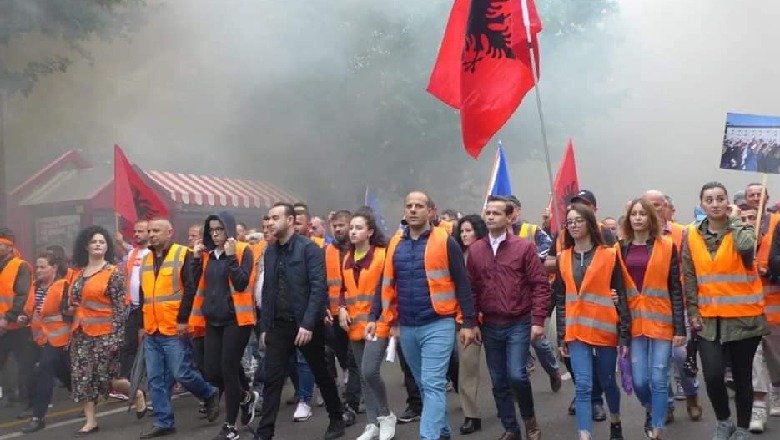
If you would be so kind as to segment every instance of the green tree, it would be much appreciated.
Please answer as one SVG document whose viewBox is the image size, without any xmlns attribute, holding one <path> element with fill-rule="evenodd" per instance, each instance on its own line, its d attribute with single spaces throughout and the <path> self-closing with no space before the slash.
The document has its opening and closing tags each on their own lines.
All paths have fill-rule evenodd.
<svg viewBox="0 0 780 440">
<path fill-rule="evenodd" d="M 12 94 L 21 93 L 27 96 L 41 77 L 55 73 L 65 72 L 75 59 L 85 58 L 91 60 L 89 52 L 84 48 L 84 43 L 92 39 L 110 40 L 116 38 L 128 38 L 140 23 L 143 0 L 5 0 L 0 3 L 0 223 L 4 223 L 7 210 L 6 198 L 7 194 L 5 168 L 4 135 L 3 131 L 5 98 Z M 28 40 L 24 38 L 39 39 L 57 50 L 53 53 L 27 50 Z"/>
</svg>

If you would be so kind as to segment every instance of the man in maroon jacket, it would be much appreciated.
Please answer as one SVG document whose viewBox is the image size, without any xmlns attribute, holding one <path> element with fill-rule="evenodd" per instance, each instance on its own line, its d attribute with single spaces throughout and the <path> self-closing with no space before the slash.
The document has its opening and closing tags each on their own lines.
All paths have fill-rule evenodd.
<svg viewBox="0 0 780 440">
<path fill-rule="evenodd" d="M 484 342 L 487 364 L 493 385 L 493 392 L 500 420 L 506 432 L 499 440 L 520 440 L 521 436 L 514 406 L 514 396 L 517 396 L 528 440 L 541 439 L 541 432 L 535 418 L 531 384 L 525 368 L 531 340 L 544 337 L 544 323 L 549 307 L 551 291 L 545 270 L 537 254 L 534 243 L 507 233 L 513 208 L 504 197 L 490 196 L 484 214 L 489 232 L 488 236 L 470 245 L 467 267 L 474 297 L 476 312 L 482 315 L 481 337 Z"/>
</svg>

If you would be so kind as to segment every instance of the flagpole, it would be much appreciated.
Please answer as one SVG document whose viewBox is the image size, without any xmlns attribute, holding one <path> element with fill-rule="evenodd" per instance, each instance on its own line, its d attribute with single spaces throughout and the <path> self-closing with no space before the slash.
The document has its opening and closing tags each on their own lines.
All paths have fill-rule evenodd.
<svg viewBox="0 0 780 440">
<path fill-rule="evenodd" d="M 499 164 L 499 159 L 500 153 L 502 146 L 502 142 L 499 140 L 497 149 L 495 154 L 494 163 L 491 173 L 491 178 L 489 181 L 485 196 L 483 200 L 483 211 L 485 210 L 488 198 L 495 183 L 495 178 Z"/>
<path fill-rule="evenodd" d="M 554 180 L 552 170 L 551 159 L 542 104 L 538 81 L 539 81 L 536 62 L 532 40 L 527 0 L 521 0 L 522 13 L 530 59 L 532 69 L 532 75 L 534 82 L 534 89 L 541 128 L 541 132 L 545 155 L 549 183 L 552 196 L 552 211 L 553 217 L 557 222 L 561 222 L 563 217 L 560 214 L 557 197 L 555 197 Z"/>
</svg>

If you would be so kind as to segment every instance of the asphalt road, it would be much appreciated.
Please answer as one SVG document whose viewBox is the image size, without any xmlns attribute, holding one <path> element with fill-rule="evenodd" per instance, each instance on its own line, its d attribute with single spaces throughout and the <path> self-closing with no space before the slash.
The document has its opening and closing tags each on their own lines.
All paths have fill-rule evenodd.
<svg viewBox="0 0 780 440">
<path fill-rule="evenodd" d="M 576 438 L 576 419 L 566 411 L 573 393 L 573 384 L 568 379 L 559 393 L 551 392 L 546 374 L 538 367 L 532 375 L 537 418 L 545 440 L 570 440 Z M 48 427 L 44 430 L 30 435 L 21 434 L 19 430 L 26 422 L 14 419 L 20 408 L 7 408 L 0 410 L 0 440 L 23 437 L 33 440 L 60 440 L 70 437 L 81 426 L 80 409 L 68 400 L 64 390 L 57 390 L 54 405 L 47 418 Z M 456 393 L 448 393 L 449 418 L 455 438 L 496 439 L 504 432 L 496 415 L 488 374 L 483 362 L 481 373 L 481 386 L 479 398 L 483 412 L 483 431 L 467 436 L 461 436 L 457 431 L 463 418 Z M 94 435 L 93 439 L 118 440 L 137 439 L 140 432 L 150 425 L 152 419 L 136 420 L 134 414 L 126 412 L 126 403 L 104 402 L 99 407 L 100 416 L 99 420 L 100 432 Z M 187 393 L 174 399 L 178 432 L 169 439 L 210 440 L 220 429 L 221 421 L 210 424 L 198 418 L 196 400 Z M 314 407 L 314 415 L 309 421 L 297 423 L 292 421 L 293 407 L 282 404 L 277 426 L 277 439 L 297 439 L 316 440 L 321 438 L 327 426 L 327 415 L 324 408 Z M 714 426 L 714 417 L 706 398 L 703 395 L 704 418 L 699 422 L 688 421 L 684 402 L 677 402 L 676 421 L 668 427 L 666 438 L 675 439 L 705 440 L 711 438 Z M 623 394 L 621 403 L 625 438 L 630 440 L 642 438 L 643 411 L 634 397 Z M 383 370 L 392 409 L 399 415 L 405 408 L 405 396 L 400 369 L 396 364 L 384 364 Z M 396 439 L 419 439 L 417 422 L 398 426 Z M 768 429 L 760 438 L 779 438 L 780 418 L 770 418 Z M 358 415 L 358 423 L 347 429 L 346 439 L 354 439 L 361 434 L 365 423 L 364 415 Z M 594 423 L 594 439 L 608 439 L 609 425 L 605 422 Z M 252 439 L 250 433 L 242 430 L 241 439 Z M 289 386 L 284 399 L 293 392 Z"/>
</svg>

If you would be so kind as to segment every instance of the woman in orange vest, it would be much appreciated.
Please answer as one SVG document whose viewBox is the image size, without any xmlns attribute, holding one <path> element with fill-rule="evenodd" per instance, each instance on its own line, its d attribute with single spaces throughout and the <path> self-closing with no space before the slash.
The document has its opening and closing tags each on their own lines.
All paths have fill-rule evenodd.
<svg viewBox="0 0 780 440">
<path fill-rule="evenodd" d="M 645 198 L 632 200 L 627 210 L 626 220 L 622 222 L 620 248 L 626 271 L 624 275 L 631 318 L 631 357 L 633 382 L 637 397 L 646 410 L 645 435 L 652 439 L 660 439 L 665 424 L 668 395 L 668 372 L 672 346 L 683 346 L 686 341 L 682 294 L 677 249 L 672 239 L 663 235 L 661 221 L 654 206 Z"/>
<path fill-rule="evenodd" d="M 389 409 L 385 385 L 380 374 L 380 369 L 390 337 L 391 312 L 387 310 L 375 320 L 371 318 L 372 307 L 376 301 L 381 301 L 385 298 L 375 296 L 380 285 L 384 266 L 386 239 L 377 226 L 375 216 L 369 210 L 360 210 L 351 217 L 349 225 L 349 239 L 352 246 L 346 253 L 343 264 L 343 279 L 345 290 L 343 301 L 338 307 L 340 325 L 348 334 L 351 346 L 361 376 L 361 389 L 365 398 L 366 414 L 368 422 L 363 433 L 357 440 L 391 440 L 395 435 L 396 416 Z"/>
<path fill-rule="evenodd" d="M 63 298 L 67 300 L 68 282 L 61 277 L 66 271 L 67 267 L 64 261 L 48 252 L 37 257 L 35 266 L 36 278 L 34 294 L 29 295 L 24 310 L 24 315 L 19 316 L 19 323 L 23 325 L 29 322 L 35 341 L 41 348 L 32 403 L 32 417 L 29 423 L 21 431 L 28 434 L 45 428 L 44 418 L 52 398 L 55 377 L 70 390 L 71 388 L 70 364 L 67 346 L 70 341 L 71 325 L 62 318 Z"/>
<path fill-rule="evenodd" d="M 564 248 L 559 257 L 553 291 L 556 302 L 557 326 L 559 345 L 564 356 L 569 356 L 575 381 L 575 404 L 579 438 L 583 440 L 591 440 L 592 413 L 591 398 L 594 376 L 597 376 L 605 394 L 610 414 L 610 440 L 623 440 L 620 412 L 620 395 L 615 376 L 618 347 L 621 357 L 627 357 L 630 340 L 631 320 L 624 282 L 622 263 L 615 247 L 606 246 L 594 213 L 585 205 L 574 203 L 567 210 L 563 242 Z M 617 296 L 617 306 L 612 302 L 613 291 Z"/>
<path fill-rule="evenodd" d="M 107 396 L 110 388 L 125 394 L 129 393 L 130 383 L 125 379 L 118 379 L 120 371 L 119 351 L 123 341 L 126 285 L 124 273 L 108 260 L 114 253 L 114 244 L 108 231 L 99 226 L 92 226 L 82 230 L 77 237 L 73 253 L 73 262 L 79 271 L 69 292 L 69 306 L 66 313 L 73 315 L 73 330 L 70 350 L 72 379 L 72 394 L 75 401 L 84 403 L 85 424 L 75 435 L 84 436 L 98 432 L 95 410 L 98 397 Z M 135 397 L 137 416 L 141 417 L 147 412 L 143 393 L 139 390 Z"/>
<path fill-rule="evenodd" d="M 714 439 L 749 438 L 748 428 L 750 423 L 753 402 L 752 365 L 754 355 L 762 337 L 769 333 L 764 310 L 764 297 L 754 258 L 756 239 L 754 227 L 743 224 L 738 217 L 729 218 L 729 200 L 725 186 L 718 182 L 710 182 L 703 186 L 700 193 L 700 204 L 706 216 L 700 223 L 689 226 L 683 246 L 682 259 L 688 316 L 692 328 L 697 329 L 699 353 L 708 396 L 712 404 L 717 420 Z M 736 391 L 735 402 L 737 414 L 736 426 L 730 417 L 729 398 L 724 380 L 725 365 L 730 361 Z"/>
</svg>

